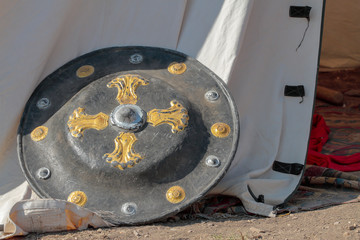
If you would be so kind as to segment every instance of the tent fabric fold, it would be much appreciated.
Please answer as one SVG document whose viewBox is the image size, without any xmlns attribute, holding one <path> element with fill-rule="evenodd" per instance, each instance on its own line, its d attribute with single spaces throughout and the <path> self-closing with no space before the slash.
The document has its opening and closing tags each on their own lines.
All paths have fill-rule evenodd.
<svg viewBox="0 0 360 240">
<path fill-rule="evenodd" d="M 58 231 L 81 230 L 89 228 L 110 227 L 115 226 L 107 222 L 93 212 L 85 208 L 80 207 L 75 204 L 63 200 L 45 199 L 40 199 L 38 200 L 25 200 L 17 202 L 11 209 L 9 213 L 9 217 L 7 221 L 4 225 L 4 232 L 0 235 L 0 239 L 4 239 L 16 236 L 26 235 L 30 232 L 53 232 Z"/>
</svg>

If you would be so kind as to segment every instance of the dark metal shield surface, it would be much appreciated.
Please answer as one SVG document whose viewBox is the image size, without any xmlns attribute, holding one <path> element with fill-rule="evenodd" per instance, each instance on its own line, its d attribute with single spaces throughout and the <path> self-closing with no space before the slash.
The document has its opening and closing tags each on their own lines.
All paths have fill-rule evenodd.
<svg viewBox="0 0 360 240">
<path fill-rule="evenodd" d="M 27 102 L 18 131 L 18 151 L 22 169 L 30 185 L 38 195 L 44 198 L 66 199 L 77 204 L 96 211 L 113 214 L 119 224 L 131 224 L 146 223 L 176 213 L 203 196 L 220 180 L 230 165 L 236 151 L 239 134 L 239 125 L 236 107 L 223 82 L 213 73 L 197 61 L 181 53 L 166 49 L 146 47 L 114 47 L 95 51 L 77 58 L 61 67 L 42 81 Z"/>
</svg>

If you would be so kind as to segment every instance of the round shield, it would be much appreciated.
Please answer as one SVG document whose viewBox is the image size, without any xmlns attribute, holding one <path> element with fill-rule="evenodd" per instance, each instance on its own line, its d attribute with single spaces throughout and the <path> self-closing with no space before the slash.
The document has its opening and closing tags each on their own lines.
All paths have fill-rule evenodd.
<svg viewBox="0 0 360 240">
<path fill-rule="evenodd" d="M 175 213 L 202 197 L 220 180 L 230 165 L 236 151 L 239 134 L 239 123 L 235 105 L 223 82 L 213 73 L 197 61 L 181 53 L 165 49 L 146 47 L 114 47 L 95 51 L 77 58 L 61 67 L 42 81 L 27 102 L 18 131 L 18 151 L 22 169 L 30 185 L 37 194 L 44 198 L 64 199 L 98 212 L 105 216 L 113 216 L 118 224 L 134 224 L 150 222 Z"/>
</svg>

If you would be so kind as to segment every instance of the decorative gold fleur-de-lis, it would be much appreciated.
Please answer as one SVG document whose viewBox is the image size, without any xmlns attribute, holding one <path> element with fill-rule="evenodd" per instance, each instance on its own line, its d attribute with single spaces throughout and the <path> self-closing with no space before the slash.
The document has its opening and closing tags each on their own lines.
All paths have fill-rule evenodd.
<svg viewBox="0 0 360 240">
<path fill-rule="evenodd" d="M 173 99 L 170 103 L 171 107 L 167 109 L 154 109 L 148 112 L 147 117 L 147 121 L 153 126 L 157 126 L 163 124 L 167 124 L 171 126 L 172 127 L 171 132 L 176 133 L 183 130 L 187 126 L 189 118 L 187 111 L 178 101 L 174 100 Z"/>
<path fill-rule="evenodd" d="M 88 115 L 83 111 L 86 109 L 80 107 L 75 110 L 74 111 L 69 118 L 67 124 L 69 128 L 70 132 L 73 137 L 79 137 L 83 135 L 84 130 L 91 128 L 98 130 L 102 130 L 106 128 L 108 126 L 108 122 L 109 116 L 101 112 L 95 115 Z"/>
<path fill-rule="evenodd" d="M 127 75 L 123 75 L 116 78 L 107 84 L 107 87 L 112 88 L 112 87 L 116 87 L 118 89 L 117 100 L 120 104 L 136 104 L 137 100 L 136 89 L 141 85 L 146 85 L 150 82 L 138 75 L 134 75 L 128 74 Z"/>
<path fill-rule="evenodd" d="M 103 157 L 107 162 L 112 164 L 114 167 L 118 167 L 121 171 L 122 170 L 128 167 L 129 168 L 133 167 L 136 164 L 143 158 L 140 154 L 134 152 L 133 148 L 133 144 L 137 141 L 137 139 L 134 133 L 119 133 L 121 134 L 114 139 L 115 144 L 115 148 L 113 152 L 111 153 L 106 153 Z"/>
</svg>

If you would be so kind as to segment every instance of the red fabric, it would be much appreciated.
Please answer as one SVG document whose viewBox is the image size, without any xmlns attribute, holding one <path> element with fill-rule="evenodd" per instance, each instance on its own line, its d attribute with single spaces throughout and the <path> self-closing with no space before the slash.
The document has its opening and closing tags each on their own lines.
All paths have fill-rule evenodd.
<svg viewBox="0 0 360 240">
<path fill-rule="evenodd" d="M 314 113 L 312 127 L 310 137 L 309 148 L 307 158 L 307 164 L 312 165 L 316 165 L 328 168 L 330 168 L 345 172 L 356 171 L 360 171 L 360 152 L 352 155 L 346 156 L 326 155 L 321 153 L 323 145 L 327 142 L 330 131 L 329 127 L 326 124 L 324 118 L 320 115 Z"/>
</svg>

